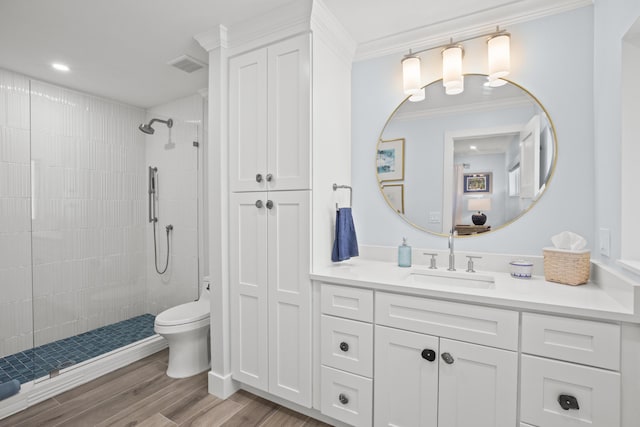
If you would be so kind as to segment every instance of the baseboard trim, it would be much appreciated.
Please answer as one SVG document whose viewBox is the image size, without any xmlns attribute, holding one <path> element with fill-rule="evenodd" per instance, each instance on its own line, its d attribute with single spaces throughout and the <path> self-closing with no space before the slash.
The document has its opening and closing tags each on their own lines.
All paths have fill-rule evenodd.
<svg viewBox="0 0 640 427">
<path fill-rule="evenodd" d="M 20 393 L 0 402 L 0 419 L 4 418 L 80 385 L 155 353 L 167 347 L 167 341 L 158 334 L 145 339 L 81 363 L 60 371 L 60 375 L 53 378 L 36 380 L 22 385 Z"/>
<path fill-rule="evenodd" d="M 210 371 L 208 375 L 208 389 L 209 393 L 220 399 L 226 399 L 237 391 L 239 388 L 236 382 L 231 379 L 231 374 L 229 374 L 222 376 L 212 371 Z"/>
</svg>

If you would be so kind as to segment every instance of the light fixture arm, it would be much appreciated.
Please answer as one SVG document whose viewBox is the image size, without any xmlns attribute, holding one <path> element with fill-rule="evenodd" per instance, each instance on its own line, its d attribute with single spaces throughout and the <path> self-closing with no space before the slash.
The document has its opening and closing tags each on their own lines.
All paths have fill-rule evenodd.
<svg viewBox="0 0 640 427">
<path fill-rule="evenodd" d="M 429 51 L 438 49 L 442 49 L 468 41 L 477 39 L 479 38 L 488 37 L 490 38 L 499 35 L 509 34 L 506 29 L 499 30 L 499 26 L 496 26 L 496 31 L 473 36 L 458 40 L 457 39 L 454 43 L 453 38 L 450 38 L 449 43 L 426 48 L 421 50 L 413 51 L 410 49 L 408 54 L 404 55 L 404 58 L 415 56 L 422 53 Z"/>
</svg>

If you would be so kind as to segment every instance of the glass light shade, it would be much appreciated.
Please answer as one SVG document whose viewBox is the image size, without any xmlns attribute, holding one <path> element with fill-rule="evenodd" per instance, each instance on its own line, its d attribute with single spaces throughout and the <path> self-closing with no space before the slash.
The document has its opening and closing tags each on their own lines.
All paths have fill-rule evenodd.
<svg viewBox="0 0 640 427">
<path fill-rule="evenodd" d="M 489 82 L 492 82 L 506 76 L 510 73 L 510 34 L 502 34 L 492 37 L 487 41 L 488 49 L 488 65 L 489 71 L 488 75 Z M 499 86 L 500 84 L 491 86 Z"/>
<path fill-rule="evenodd" d="M 464 76 L 461 76 L 461 78 L 459 82 L 451 82 L 449 85 L 445 87 L 445 93 L 448 95 L 454 95 L 462 93 L 464 90 Z"/>
<path fill-rule="evenodd" d="M 420 58 L 415 56 L 404 57 L 402 61 L 403 75 L 403 88 L 405 95 L 417 95 L 422 90 L 421 79 L 421 75 Z"/>
<path fill-rule="evenodd" d="M 447 48 L 442 51 L 443 65 L 443 84 L 446 89 L 446 94 L 451 95 L 461 93 L 464 89 L 462 70 L 462 60 L 463 50 L 461 46 L 453 46 Z"/>
<path fill-rule="evenodd" d="M 423 88 L 416 94 L 412 95 L 409 97 L 409 101 L 414 102 L 419 102 L 424 100 L 426 96 L 425 93 L 425 89 Z"/>
</svg>

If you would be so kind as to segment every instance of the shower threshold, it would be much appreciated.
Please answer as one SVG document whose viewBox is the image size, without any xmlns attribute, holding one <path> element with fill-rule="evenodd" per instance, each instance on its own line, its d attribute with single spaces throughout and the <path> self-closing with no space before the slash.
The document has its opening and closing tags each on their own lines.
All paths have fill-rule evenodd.
<svg viewBox="0 0 640 427">
<path fill-rule="evenodd" d="M 133 343 L 155 335 L 153 328 L 155 316 L 148 314 L 139 316 L 99 328 L 74 336 L 60 340 L 0 358 L 0 383 L 16 379 L 22 384 L 45 377 L 47 378 L 57 376 L 60 371 L 126 346 Z"/>
</svg>

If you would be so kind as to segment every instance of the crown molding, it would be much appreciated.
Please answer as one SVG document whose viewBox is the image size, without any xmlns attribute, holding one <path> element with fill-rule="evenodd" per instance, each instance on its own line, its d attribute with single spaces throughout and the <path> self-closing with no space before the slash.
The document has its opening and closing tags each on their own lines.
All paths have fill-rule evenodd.
<svg viewBox="0 0 640 427">
<path fill-rule="evenodd" d="M 311 29 L 315 37 L 325 40 L 330 49 L 341 59 L 350 65 L 353 60 L 357 45 L 355 40 L 325 4 L 322 0 L 315 0 L 313 3 L 311 17 Z"/>
<path fill-rule="evenodd" d="M 226 49 L 228 46 L 228 32 L 227 28 L 223 25 L 219 25 L 218 27 L 198 34 L 194 36 L 194 39 L 208 52 L 221 47 Z"/>
<path fill-rule="evenodd" d="M 421 27 L 412 29 L 382 38 L 359 44 L 356 50 L 354 61 L 358 61 L 380 57 L 392 54 L 405 53 L 410 49 L 416 50 L 440 44 L 446 43 L 451 37 L 455 40 L 473 36 L 495 30 L 496 24 L 504 28 L 508 26 L 549 16 L 592 5 L 594 0 L 519 0 L 498 8 L 494 8 Z"/>
<path fill-rule="evenodd" d="M 312 0 L 297 0 L 277 8 L 257 17 L 234 24 L 229 27 L 229 44 L 230 56 L 239 53 L 257 48 L 300 33 L 309 32 Z"/>
</svg>

